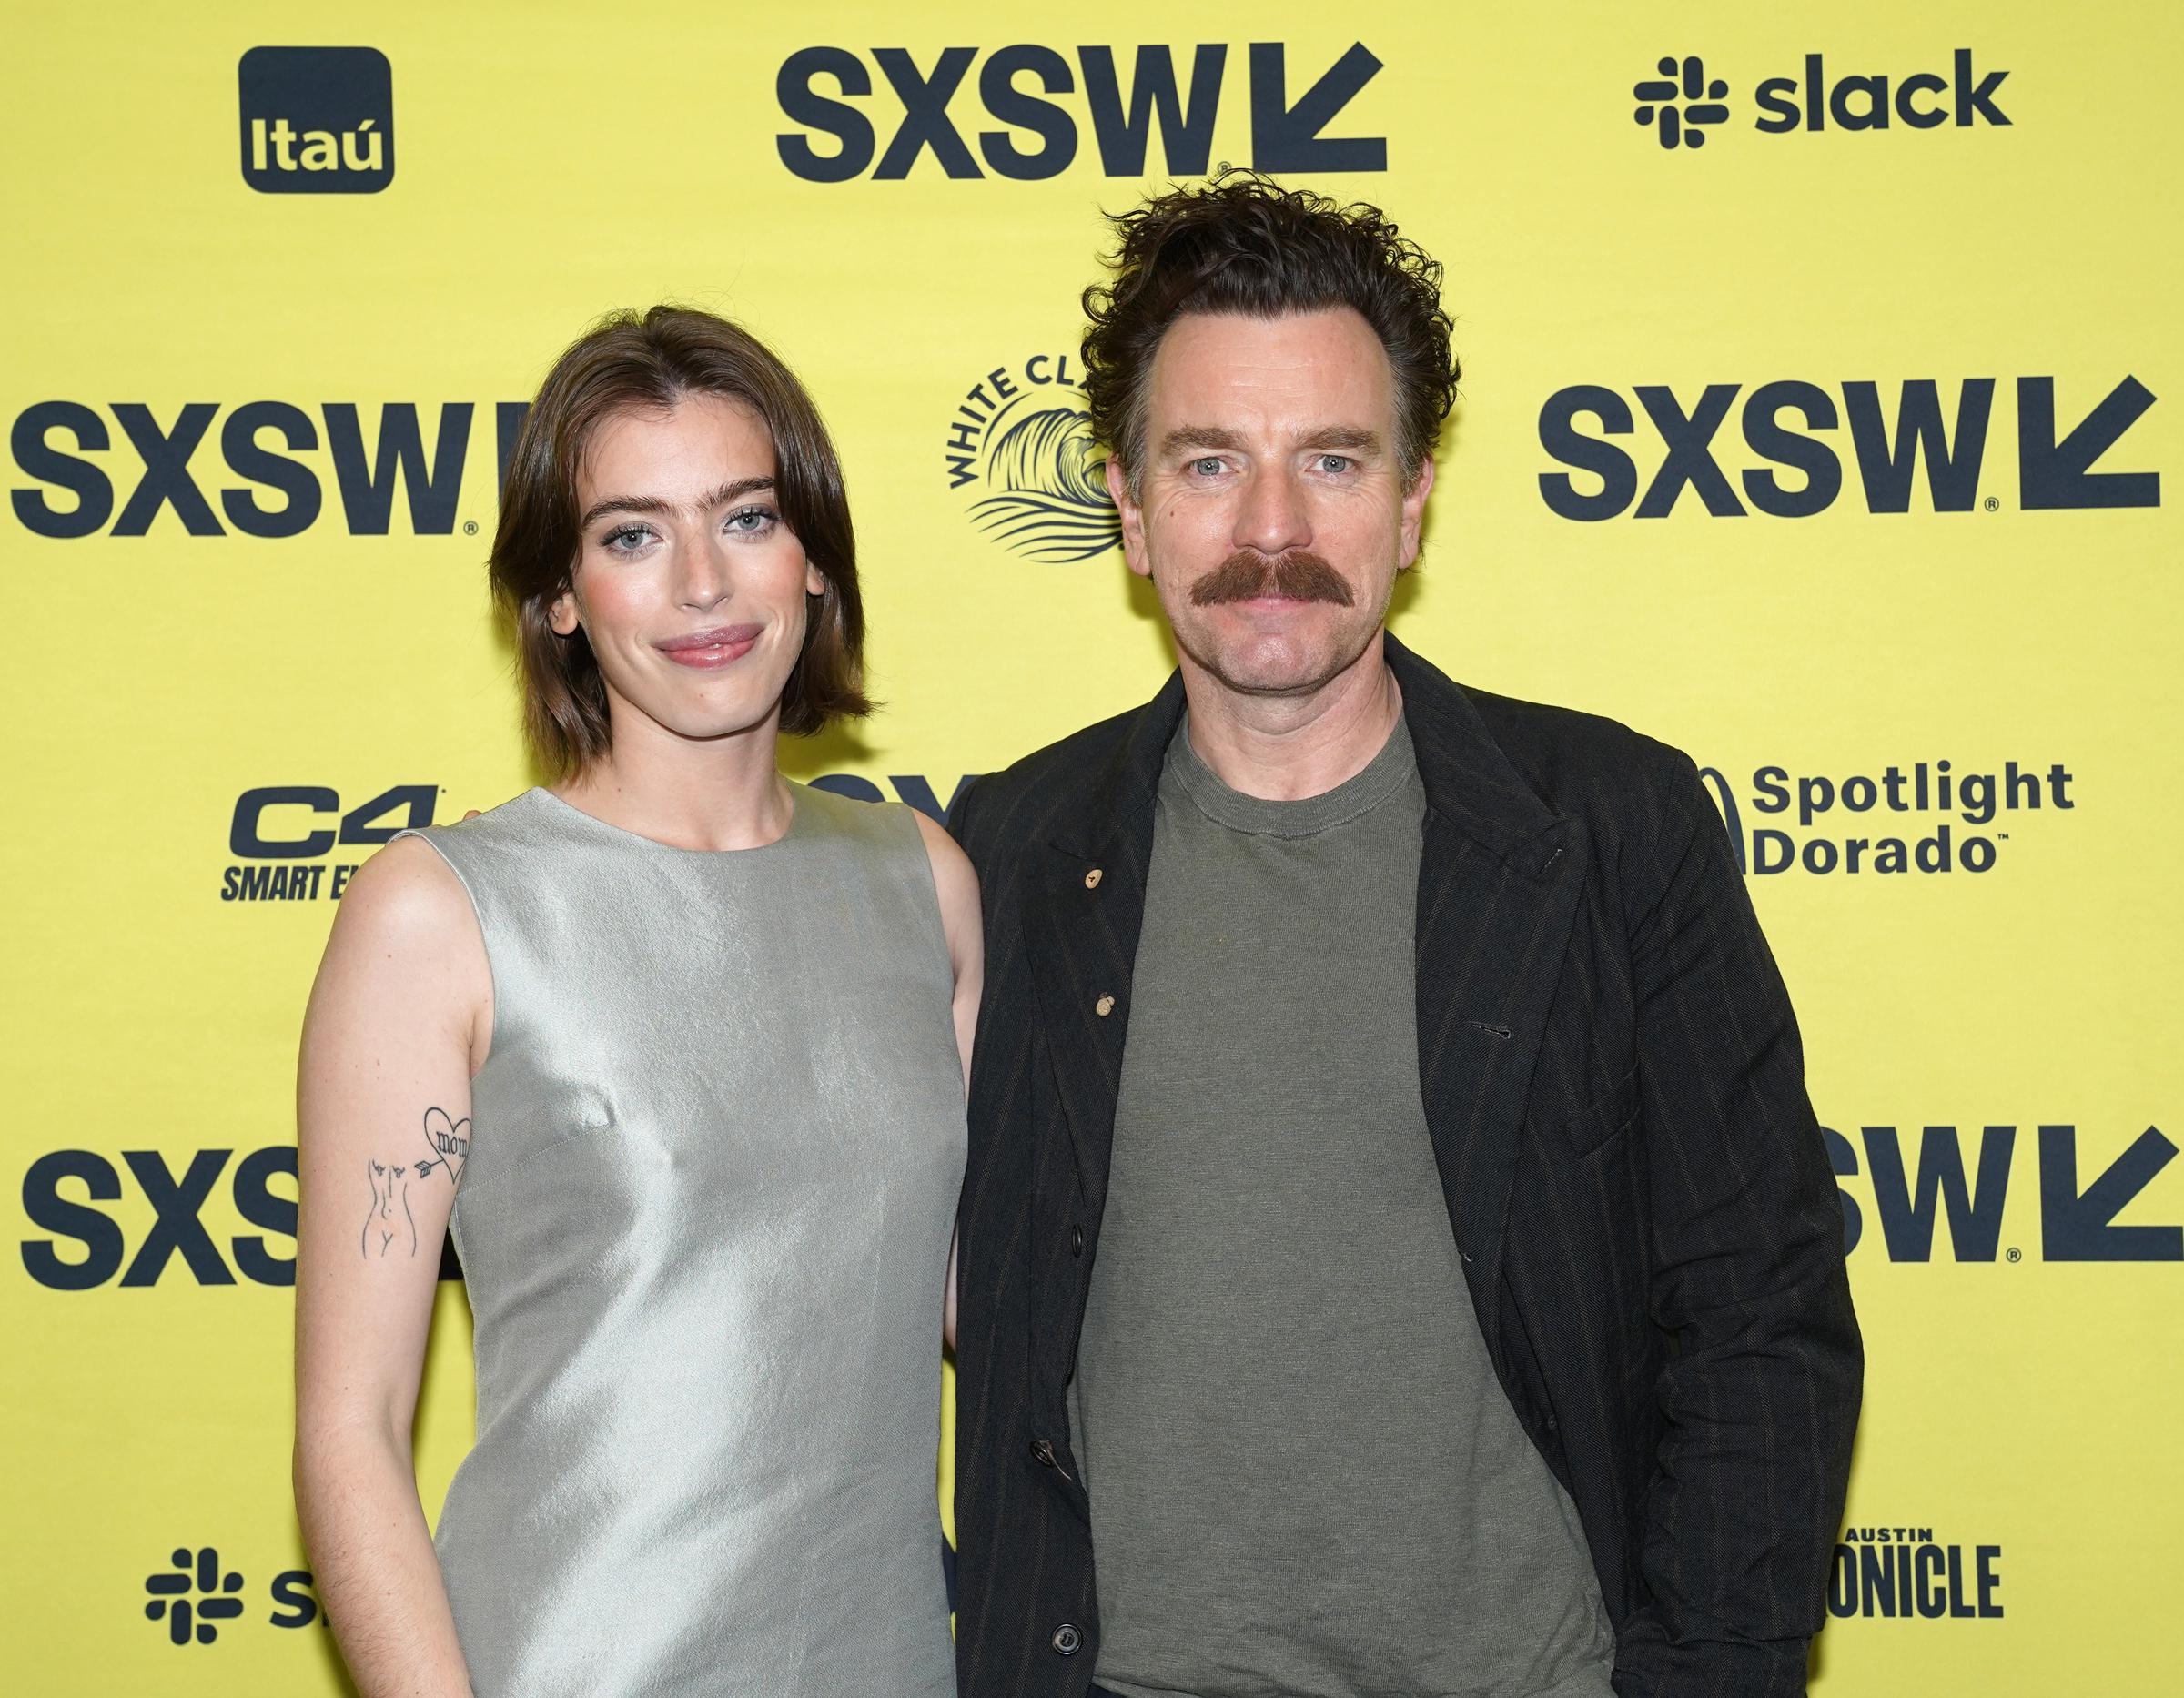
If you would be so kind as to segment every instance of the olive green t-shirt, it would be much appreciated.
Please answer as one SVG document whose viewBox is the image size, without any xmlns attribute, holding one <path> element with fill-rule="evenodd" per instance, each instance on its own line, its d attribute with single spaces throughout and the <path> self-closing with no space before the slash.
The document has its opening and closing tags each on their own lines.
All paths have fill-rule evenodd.
<svg viewBox="0 0 2184 1698">
<path fill-rule="evenodd" d="M 1076 1448 L 1089 1494 L 1101 1628 L 1095 1680 L 1127 1698 L 1612 1698 L 1613 1637 L 1574 1508 L 1520 1426 L 1488 1359 L 1462 1276 L 1421 1101 L 1415 1023 L 1415 910 L 1426 799 L 1400 718 L 1386 746 L 1363 772 L 1320 797 L 1272 803 L 1229 790 L 1178 732 L 1163 771 L 1104 1216 L 1070 1396 Z"/>
</svg>

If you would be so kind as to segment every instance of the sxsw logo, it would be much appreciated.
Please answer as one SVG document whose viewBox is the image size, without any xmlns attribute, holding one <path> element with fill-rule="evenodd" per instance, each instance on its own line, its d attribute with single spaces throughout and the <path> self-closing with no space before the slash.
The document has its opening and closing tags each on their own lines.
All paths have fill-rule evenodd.
<svg viewBox="0 0 2184 1698">
<path fill-rule="evenodd" d="M 958 777 L 946 803 L 943 804 L 932 781 L 921 774 L 889 775 L 887 782 L 900 802 L 927 815 L 937 824 L 945 824 L 947 814 L 975 775 Z M 875 782 L 855 774 L 827 774 L 812 779 L 812 785 L 851 799 L 878 803 L 887 799 Z"/>
<path fill-rule="evenodd" d="M 24 1176 L 20 1202 L 30 1223 L 52 1236 L 24 1238 L 19 1247 L 24 1268 L 35 1283 L 57 1290 L 88 1290 L 105 1285 L 118 1274 L 123 1288 L 149 1288 L 176 1263 L 201 1286 L 233 1286 L 237 1270 L 255 1285 L 292 1287 L 296 1263 L 289 1250 L 298 1223 L 297 1201 L 273 1186 L 277 1178 L 292 1187 L 298 1172 L 297 1148 L 284 1144 L 251 1151 L 229 1171 L 233 1149 L 195 1150 L 178 1173 L 157 1150 L 124 1151 L 121 1157 L 138 1200 L 149 1206 L 154 1220 L 132 1248 L 121 1218 L 100 1205 L 120 1203 L 126 1195 L 122 1172 L 105 1155 L 84 1149 L 56 1149 L 35 1158 Z M 233 1212 L 258 1232 L 233 1236 L 228 1242 L 232 1269 L 201 1216 L 222 1176 L 228 1176 Z"/>
<path fill-rule="evenodd" d="M 1936 379 L 1905 379 L 1889 403 L 1875 380 L 1717 382 L 1681 393 L 1669 385 L 1635 385 L 1628 391 L 1596 384 L 1568 385 L 1547 397 L 1538 420 L 1539 443 L 1551 459 L 1584 475 L 1582 483 L 1566 471 L 1541 472 L 1537 483 L 1545 506 L 1561 518 L 1583 521 L 1666 518 L 1687 490 L 1709 516 L 1811 517 L 1831 508 L 1846 490 L 1872 514 L 1906 513 L 1920 483 L 1934 512 L 1996 511 L 2003 502 L 1981 492 L 1999 380 L 1982 376 L 1956 383 L 1951 422 Z M 2053 376 L 2018 377 L 2011 387 L 2017 506 L 2027 510 L 2159 507 L 2159 471 L 2093 469 L 2158 399 L 2145 385 L 2127 374 L 2073 421 L 2058 413 L 2058 381 Z M 1663 451 L 1642 484 L 1639 460 L 1611 439 L 1638 437 L 1641 418 Z"/>
<path fill-rule="evenodd" d="M 2009 126 L 2012 121 L 1996 99 L 2008 71 L 1977 71 L 1971 48 L 1954 52 L 1950 76 L 1926 70 L 1906 75 L 1854 74 L 1831 78 L 1823 54 L 1805 54 L 1800 76 L 1777 76 L 1758 83 L 1754 96 L 1760 113 L 1751 127 L 1764 134 L 1835 129 L 1854 132 L 1909 128 Z M 1633 86 L 1634 118 L 1639 126 L 1653 128 L 1663 149 L 1703 147 L 1710 126 L 1724 123 L 1731 116 L 1728 82 L 1708 75 L 1703 57 L 1668 56 L 1656 62 L 1657 76 L 1640 79 Z"/>
<path fill-rule="evenodd" d="M 455 531 L 478 407 L 470 402 L 388 401 L 377 406 L 377 421 L 356 402 L 322 401 L 313 410 L 279 399 L 183 402 L 165 423 L 149 402 L 114 400 L 98 409 L 73 399 L 46 399 L 25 406 L 14 419 L 8 439 L 15 468 L 27 480 L 8 492 L 14 516 L 28 531 L 50 539 L 145 536 L 166 513 L 191 537 L 217 537 L 232 531 L 260 539 L 286 539 L 307 531 L 332 510 L 351 536 L 387 536 L 397 510 L 405 510 L 414 535 L 448 535 Z M 492 427 L 498 469 L 503 475 L 529 403 L 496 403 Z M 464 521 L 463 534 L 476 535 L 478 521 Z"/>
<path fill-rule="evenodd" d="M 258 46 L 243 54 L 238 65 L 242 176 L 249 187 L 262 193 L 377 193 L 391 182 L 395 167 L 390 65 L 383 53 L 369 47 Z"/>
<path fill-rule="evenodd" d="M 1868 1238 L 1869 1209 L 1887 1260 L 1926 1264 L 1938 1257 L 1962 1263 L 2022 1262 L 2021 1247 L 2002 1248 L 2006 1206 L 2021 1162 L 2017 1126 L 1991 1124 L 1977 1130 L 1976 1151 L 1967 1159 L 1973 1135 L 1950 1124 L 1922 1127 L 1915 1151 L 1906 1156 L 1906 1139 L 1895 1126 L 1863 1126 L 1858 1143 L 1829 1127 L 1821 1128 L 1833 1171 L 1839 1180 L 1864 1179 L 1867 1197 L 1862 1202 L 1846 1185 L 1839 1188 L 1846 1254 Z M 2047 1263 L 2184 1263 L 2184 1227 L 2172 1222 L 2177 1198 L 2172 1188 L 2168 1203 L 2171 1221 L 2118 1221 L 2123 1212 L 2160 1214 L 2140 1199 L 2178 1155 L 2178 1147 L 2158 1127 L 2149 1127 L 2096 1171 L 2085 1172 L 2078 1128 L 2063 1123 L 2037 1127 L 2038 1258 Z"/>
<path fill-rule="evenodd" d="M 1227 44 L 1201 44 L 1191 49 L 1187 73 L 1168 45 L 1138 45 L 1126 77 L 1114 46 L 1078 46 L 1070 52 L 1024 42 L 990 50 L 951 45 L 925 66 L 906 48 L 814 45 L 794 50 L 781 65 L 774 87 L 780 111 L 797 129 L 776 136 L 777 154 L 791 174 L 814 183 L 903 180 L 926 154 L 947 178 L 1038 180 L 1056 177 L 1077 162 L 1087 133 L 1102 175 L 1111 177 L 1190 177 L 1206 174 L 1224 96 L 1242 93 L 1249 104 L 1251 167 L 1271 173 L 1380 172 L 1388 168 L 1385 136 L 1325 133 L 1383 66 L 1360 42 L 1316 72 L 1292 64 L 1286 43 L 1249 43 L 1244 77 L 1234 76 Z M 976 103 L 977 118 L 951 116 Z"/>
<path fill-rule="evenodd" d="M 53 1291 L 89 1291 L 117 1280 L 120 1289 L 147 1289 L 176 1275 L 204 1287 L 236 1287 L 240 1279 L 255 1286 L 286 1288 L 295 1284 L 298 1151 L 285 1143 L 243 1153 L 226 1147 L 179 1152 L 174 1161 L 157 1149 L 122 1150 L 117 1163 L 100 1152 L 79 1148 L 50 1150 L 33 1160 L 23 1177 L 20 1198 L 23 1214 L 44 1236 L 24 1237 L 18 1245 L 22 1266 L 32 1281 Z M 440 1278 L 460 1279 L 450 1239 L 443 1242 Z M 207 1224 L 208 1209 L 219 1218 L 258 1230 L 228 1233 Z"/>
</svg>

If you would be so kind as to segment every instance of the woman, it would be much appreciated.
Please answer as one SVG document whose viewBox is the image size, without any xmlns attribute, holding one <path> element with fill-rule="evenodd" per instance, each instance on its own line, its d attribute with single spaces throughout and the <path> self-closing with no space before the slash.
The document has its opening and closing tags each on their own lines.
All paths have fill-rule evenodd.
<svg viewBox="0 0 2184 1698">
<path fill-rule="evenodd" d="M 976 883 L 966 858 L 924 816 L 787 783 L 776 769 L 775 738 L 864 711 L 854 545 L 834 450 L 808 397 L 777 359 L 711 315 L 659 307 L 607 320 L 562 355 L 530 412 L 509 468 L 490 577 L 516 626 L 529 732 L 558 780 L 466 823 L 392 842 L 349 885 L 307 1015 L 301 1063 L 297 1492 L 317 1582 L 360 1693 L 520 1698 L 954 1693 L 934 1481 L 941 1344 L 980 956 Z M 478 1434 L 429 1539 L 411 1471 L 410 1435 L 444 1231 L 453 1230 L 476 1322 Z"/>
</svg>

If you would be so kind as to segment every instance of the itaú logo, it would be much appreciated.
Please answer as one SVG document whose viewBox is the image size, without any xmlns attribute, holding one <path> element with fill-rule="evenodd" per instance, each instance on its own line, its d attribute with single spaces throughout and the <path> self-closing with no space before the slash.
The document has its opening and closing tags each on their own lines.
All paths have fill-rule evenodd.
<svg viewBox="0 0 2184 1698">
<path fill-rule="evenodd" d="M 379 193 L 391 183 L 395 167 L 391 72 L 387 56 L 371 47 L 256 46 L 244 54 L 238 66 L 243 178 L 251 188 L 265 193 Z"/>
</svg>

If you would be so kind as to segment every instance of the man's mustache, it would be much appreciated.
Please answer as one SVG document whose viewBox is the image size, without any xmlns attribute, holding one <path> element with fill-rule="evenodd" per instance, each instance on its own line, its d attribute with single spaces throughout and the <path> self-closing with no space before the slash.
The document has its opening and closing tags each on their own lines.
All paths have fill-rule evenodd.
<svg viewBox="0 0 2184 1698">
<path fill-rule="evenodd" d="M 1274 558 L 1249 551 L 1239 551 L 1192 585 L 1188 597 L 1194 605 L 1203 607 L 1270 595 L 1307 601 L 1324 601 L 1347 608 L 1354 603 L 1349 584 L 1325 560 L 1305 550 L 1292 550 Z"/>
</svg>

